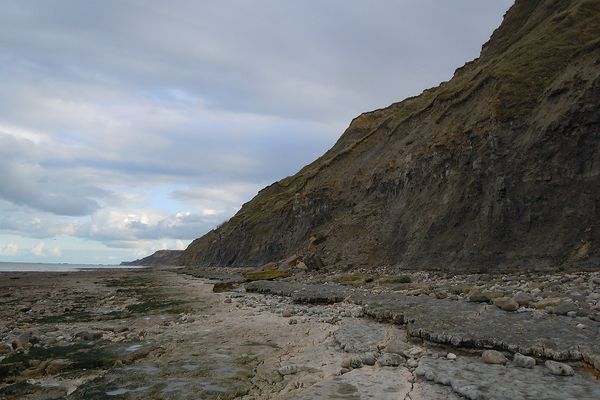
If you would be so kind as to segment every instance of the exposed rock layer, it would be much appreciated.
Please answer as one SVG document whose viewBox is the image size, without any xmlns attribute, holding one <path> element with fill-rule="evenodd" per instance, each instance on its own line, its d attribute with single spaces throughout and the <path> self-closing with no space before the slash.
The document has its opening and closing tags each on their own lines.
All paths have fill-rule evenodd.
<svg viewBox="0 0 600 400">
<path fill-rule="evenodd" d="M 263 264 L 309 249 L 328 267 L 354 267 L 378 265 L 396 265 L 403 268 L 475 269 L 548 268 L 595 265 L 600 259 L 599 207 L 600 203 L 600 2 L 587 0 L 518 0 L 482 49 L 480 57 L 457 70 L 451 80 L 416 97 L 356 117 L 332 149 L 294 175 L 265 188 L 225 224 L 194 241 L 184 253 L 182 263 L 197 266 L 250 266 Z"/>
</svg>

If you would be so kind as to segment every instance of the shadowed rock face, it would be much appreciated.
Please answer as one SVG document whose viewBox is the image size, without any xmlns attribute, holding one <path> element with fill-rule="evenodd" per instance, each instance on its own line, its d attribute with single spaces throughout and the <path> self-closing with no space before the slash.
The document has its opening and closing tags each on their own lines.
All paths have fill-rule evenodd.
<svg viewBox="0 0 600 400">
<path fill-rule="evenodd" d="M 600 199 L 600 2 L 585 0 L 518 0 L 506 15 L 503 22 L 482 49 L 480 57 L 456 71 L 452 79 L 415 97 L 356 117 L 332 149 L 294 175 L 265 188 L 224 225 L 193 242 L 183 254 L 183 263 L 196 266 L 257 266 L 307 249 L 318 255 L 326 267 L 351 267 L 394 265 L 404 268 L 427 268 L 457 270 L 485 268 L 494 271 L 516 268 L 538 269 L 592 265 L 600 261 L 599 203 Z"/>
</svg>

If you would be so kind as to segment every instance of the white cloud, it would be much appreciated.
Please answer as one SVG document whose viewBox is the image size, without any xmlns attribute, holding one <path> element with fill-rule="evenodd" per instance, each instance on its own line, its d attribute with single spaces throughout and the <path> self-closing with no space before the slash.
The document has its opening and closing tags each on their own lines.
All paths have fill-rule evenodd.
<svg viewBox="0 0 600 400">
<path fill-rule="evenodd" d="M 57 247 L 51 248 L 49 252 L 51 256 L 56 257 L 61 257 L 62 255 L 62 251 Z"/>
<path fill-rule="evenodd" d="M 18 254 L 19 250 L 19 248 L 17 244 L 11 242 L 11 243 L 6 244 L 1 250 L 0 248 L 0 255 L 3 256 L 14 256 Z"/>
<path fill-rule="evenodd" d="M 38 242 L 35 246 L 31 248 L 31 254 L 32 254 L 37 257 L 41 257 L 45 256 L 44 247 L 45 247 L 45 243 L 43 242 Z"/>
</svg>

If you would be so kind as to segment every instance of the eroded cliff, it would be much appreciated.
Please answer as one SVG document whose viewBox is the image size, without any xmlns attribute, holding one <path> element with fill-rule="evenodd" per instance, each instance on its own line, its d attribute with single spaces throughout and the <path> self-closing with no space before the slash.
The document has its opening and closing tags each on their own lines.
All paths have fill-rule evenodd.
<svg viewBox="0 0 600 400">
<path fill-rule="evenodd" d="M 418 96 L 357 117 L 330 151 L 297 173 L 262 190 L 225 224 L 193 242 L 184 253 L 182 261 L 191 266 L 253 266 L 301 253 L 314 255 L 327 267 L 363 267 L 392 264 L 404 268 L 464 269 L 553 268 L 575 265 L 595 265 L 600 259 L 599 209 L 600 205 L 600 2 L 592 0 L 519 0 L 507 13 L 502 24 L 483 47 L 480 57 L 457 70 L 451 80 Z"/>
</svg>

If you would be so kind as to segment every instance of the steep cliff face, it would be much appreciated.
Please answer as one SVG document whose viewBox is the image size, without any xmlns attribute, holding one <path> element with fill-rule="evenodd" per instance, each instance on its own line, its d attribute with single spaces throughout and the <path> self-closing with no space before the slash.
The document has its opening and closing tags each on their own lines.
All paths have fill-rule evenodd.
<svg viewBox="0 0 600 400">
<path fill-rule="evenodd" d="M 404 268 L 466 269 L 549 268 L 575 264 L 594 265 L 600 261 L 600 0 L 518 0 L 482 49 L 480 57 L 456 71 L 452 79 L 415 97 L 357 117 L 330 151 L 294 175 L 265 188 L 224 225 L 193 242 L 183 254 L 184 264 L 202 266 L 242 266 L 259 265 L 307 250 L 318 256 L 326 267 L 353 267 L 395 265 Z"/>
</svg>

